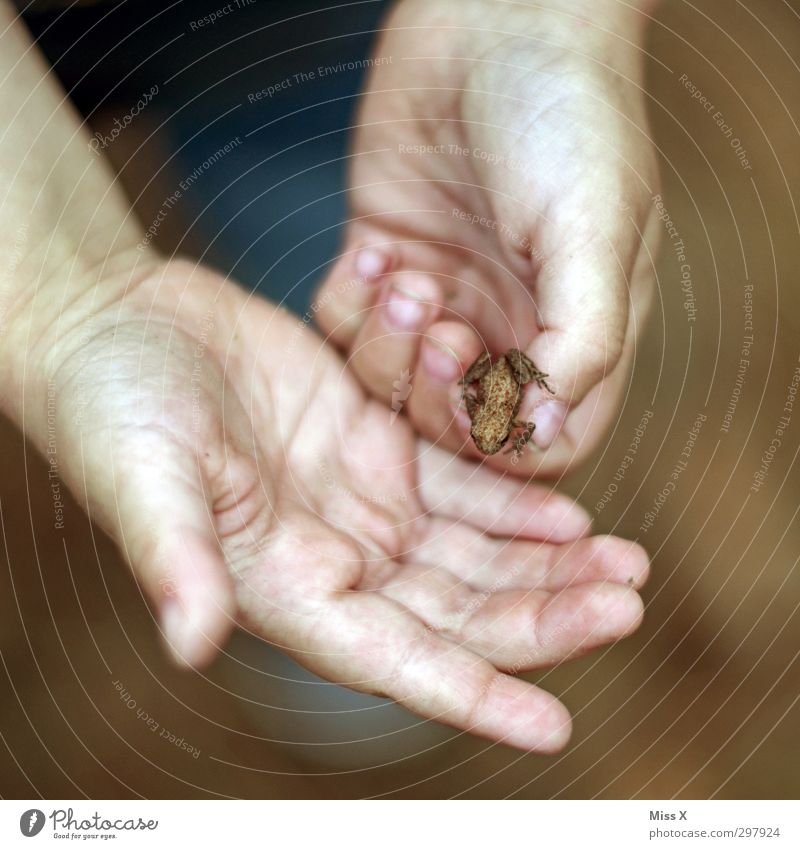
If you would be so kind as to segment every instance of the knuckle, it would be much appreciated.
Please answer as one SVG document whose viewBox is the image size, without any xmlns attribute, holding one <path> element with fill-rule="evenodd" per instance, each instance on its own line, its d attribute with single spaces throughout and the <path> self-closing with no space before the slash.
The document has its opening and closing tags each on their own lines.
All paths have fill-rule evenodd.
<svg viewBox="0 0 800 849">
<path fill-rule="evenodd" d="M 503 674 L 491 668 L 478 684 L 469 699 L 464 712 L 464 725 L 467 730 L 477 728 L 482 725 L 495 688 L 501 684 L 504 678 Z"/>
</svg>

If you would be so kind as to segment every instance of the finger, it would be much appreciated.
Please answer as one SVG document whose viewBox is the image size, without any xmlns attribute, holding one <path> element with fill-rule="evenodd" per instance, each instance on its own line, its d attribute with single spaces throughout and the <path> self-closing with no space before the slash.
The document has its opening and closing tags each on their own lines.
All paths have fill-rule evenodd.
<svg viewBox="0 0 800 849">
<path fill-rule="evenodd" d="M 250 570 L 239 586 L 242 621 L 267 639 L 277 643 L 312 672 L 344 686 L 392 699 L 423 717 L 529 751 L 555 753 L 565 746 L 571 731 L 570 715 L 558 700 L 534 686 L 501 674 L 490 663 L 434 634 L 409 609 L 376 591 L 329 591 L 320 596 L 318 582 L 314 593 L 283 574 L 272 575 L 268 567 Z M 350 544 L 341 549 L 347 563 L 355 565 L 356 550 Z M 341 575 L 341 562 L 323 563 L 319 567 L 332 566 L 336 574 Z M 351 585 L 356 575 L 349 569 L 346 582 L 339 585 Z M 358 585 L 366 583 L 360 565 Z"/>
<path fill-rule="evenodd" d="M 369 308 L 374 305 L 379 281 L 389 272 L 397 260 L 394 247 L 361 243 L 344 251 L 333 265 L 317 293 L 314 303 L 316 321 L 324 334 L 342 349 L 349 348 L 367 317 Z"/>
<path fill-rule="evenodd" d="M 506 590 L 500 578 L 496 586 L 480 592 L 473 590 L 446 570 L 433 570 L 418 564 L 409 564 L 398 571 L 380 590 L 382 594 L 402 604 L 417 615 L 431 630 L 465 647 L 503 669 L 517 671 L 538 668 L 567 660 L 632 633 L 640 624 L 643 613 L 642 600 L 632 588 L 617 583 L 587 582 L 567 587 L 557 593 L 536 589 Z"/>
<path fill-rule="evenodd" d="M 177 661 L 187 665 L 202 666 L 211 660 L 232 628 L 234 621 L 233 589 L 212 522 L 211 511 L 201 485 L 196 458 L 178 450 L 160 433 L 146 439 L 137 438 L 117 452 L 125 459 L 117 466 L 109 508 L 115 514 L 116 536 L 133 571 L 158 610 L 166 643 Z"/>
<path fill-rule="evenodd" d="M 478 601 L 486 600 L 469 611 L 461 624 L 452 619 L 446 621 L 454 631 L 446 630 L 447 634 L 500 668 L 516 672 L 550 666 L 582 655 L 598 647 L 623 638 L 634 632 L 641 623 L 644 609 L 641 599 L 634 589 L 615 583 L 593 582 L 569 587 L 555 594 L 545 591 L 510 591 L 476 596 Z"/>
<path fill-rule="evenodd" d="M 534 686 L 501 673 L 490 663 L 436 635 L 401 606 L 374 593 L 352 593 L 341 598 L 334 624 L 342 639 L 346 641 L 346 654 L 355 660 L 355 667 L 362 676 L 357 688 L 394 699 L 415 713 L 473 734 L 530 751 L 554 753 L 562 749 L 571 734 L 571 721 L 567 710 L 556 698 Z M 376 641 L 376 626 L 382 635 Z"/>
<path fill-rule="evenodd" d="M 481 530 L 500 536 L 517 536 L 554 542 L 573 540 L 588 533 L 591 523 L 587 512 L 570 498 L 543 486 L 524 482 L 452 455 L 442 449 L 421 444 L 418 463 L 419 473 L 419 495 L 426 509 L 436 516 L 466 522 Z"/>
<path fill-rule="evenodd" d="M 467 448 L 470 443 L 468 422 L 461 421 L 467 414 L 459 409 L 462 389 L 458 382 L 464 375 L 468 367 L 485 348 L 475 331 L 468 324 L 458 321 L 438 321 L 429 327 L 420 343 L 418 360 L 415 369 L 414 391 L 409 402 L 409 414 L 414 425 L 424 436 L 454 451 Z"/>
<path fill-rule="evenodd" d="M 422 335 L 436 318 L 441 308 L 442 293 L 435 279 L 428 275 L 410 272 L 390 275 L 382 285 L 376 306 L 370 310 L 355 339 L 348 364 L 371 393 L 394 407 L 407 399 L 408 393 L 400 399 L 396 393 L 406 388 L 410 391 L 411 386 L 398 388 L 395 384 L 405 373 L 409 381 L 415 364 Z"/>
<path fill-rule="evenodd" d="M 561 474 L 571 465 L 578 464 L 594 451 L 619 415 L 624 404 L 625 395 L 629 391 L 634 360 L 637 350 L 637 339 L 640 335 L 650 313 L 656 289 L 652 266 L 652 255 L 643 249 L 636 264 L 631 292 L 631 309 L 622 354 L 614 370 L 595 386 L 575 408 L 571 409 L 564 426 L 537 466 L 539 473 L 545 475 Z M 525 469 L 532 461 L 532 457 L 522 457 L 519 465 Z"/>
<path fill-rule="evenodd" d="M 526 417 L 540 421 L 532 438 L 534 450 L 523 454 L 519 459 L 518 471 L 526 472 L 535 467 L 537 475 L 543 478 L 561 477 L 570 467 L 581 464 L 603 441 L 613 424 L 620 416 L 625 403 L 625 393 L 629 390 L 635 352 L 634 336 L 637 331 L 629 324 L 629 337 L 623 347 L 623 353 L 614 370 L 590 391 L 578 405 L 571 409 L 563 421 L 558 410 L 561 404 L 546 399 L 539 403 L 532 399 L 523 405 Z M 555 420 L 546 418 L 553 412 L 550 407 L 555 407 Z M 545 444 L 546 449 L 543 453 L 537 439 Z M 552 436 L 553 442 L 546 447 L 547 442 Z"/>
<path fill-rule="evenodd" d="M 649 559 L 645 551 L 635 543 L 611 536 L 595 536 L 557 545 L 546 543 L 492 538 L 464 523 L 445 520 L 435 520 L 430 523 L 425 537 L 413 548 L 404 553 L 404 557 L 432 569 L 448 571 L 477 591 L 519 590 L 542 589 L 554 592 L 579 583 L 605 581 L 638 588 L 643 586 L 649 576 Z"/>
<path fill-rule="evenodd" d="M 536 289 L 537 320 L 541 329 L 525 351 L 536 365 L 548 375 L 547 381 L 556 394 L 554 399 L 542 387 L 529 386 L 522 409 L 523 416 L 535 422 L 534 442 L 542 449 L 553 443 L 565 421 L 568 410 L 581 402 L 587 393 L 615 369 L 622 353 L 630 312 L 629 281 L 641 241 L 641 234 L 631 225 L 617 224 L 609 233 L 601 234 L 586 221 L 586 213 L 568 204 L 548 226 L 554 242 L 548 245 L 550 260 L 547 271 L 540 274 Z"/>
</svg>

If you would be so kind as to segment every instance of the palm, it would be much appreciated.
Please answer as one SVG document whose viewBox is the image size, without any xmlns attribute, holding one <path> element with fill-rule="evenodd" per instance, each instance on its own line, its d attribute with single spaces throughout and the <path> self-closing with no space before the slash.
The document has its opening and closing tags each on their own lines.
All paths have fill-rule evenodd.
<svg viewBox="0 0 800 849">
<path fill-rule="evenodd" d="M 92 429 L 77 428 L 66 392 L 60 433 L 66 456 L 82 457 L 81 466 L 64 469 L 76 490 L 84 483 L 91 513 L 119 539 L 138 576 L 157 604 L 184 608 L 185 617 L 173 628 L 195 658 L 208 658 L 224 635 L 227 617 L 287 651 L 314 672 L 358 690 L 389 695 L 421 714 L 527 749 L 559 749 L 569 734 L 569 716 L 557 700 L 535 687 L 504 674 L 548 665 L 624 635 L 637 626 L 642 604 L 628 584 L 640 586 L 647 572 L 646 558 L 638 547 L 613 538 L 588 539 L 586 515 L 564 497 L 508 479 L 416 440 L 407 421 L 366 396 L 342 362 L 307 326 L 203 269 L 172 262 L 126 301 L 127 319 L 116 318 L 112 333 L 98 333 L 78 355 L 65 358 L 58 377 L 62 387 L 79 378 L 97 388 L 83 417 Z M 175 590 L 172 598 L 160 573 L 166 564 Z"/>
<path fill-rule="evenodd" d="M 554 698 L 497 670 L 524 670 L 556 662 L 626 633 L 639 619 L 637 596 L 621 583 L 642 581 L 645 567 L 640 553 L 621 541 L 574 540 L 586 527 L 565 498 L 509 481 L 416 440 L 408 423 L 365 395 L 341 361 L 314 333 L 260 301 L 243 312 L 228 359 L 236 365 L 226 376 L 241 399 L 250 398 L 260 482 L 254 504 L 249 480 L 242 482 L 241 491 L 251 493 L 251 504 L 229 503 L 217 522 L 220 533 L 235 529 L 227 554 L 236 578 L 241 622 L 321 675 L 360 690 L 389 695 L 422 714 L 526 748 L 557 749 L 569 734 L 569 716 Z M 243 528 L 230 521 L 232 510 L 249 519 Z M 249 467 L 233 457 L 235 467 Z"/>
</svg>

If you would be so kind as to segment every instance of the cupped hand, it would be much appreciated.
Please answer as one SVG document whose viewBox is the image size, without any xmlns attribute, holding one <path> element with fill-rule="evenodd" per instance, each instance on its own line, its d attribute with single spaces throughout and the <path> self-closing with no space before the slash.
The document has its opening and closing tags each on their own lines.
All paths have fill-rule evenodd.
<svg viewBox="0 0 800 849">
<path fill-rule="evenodd" d="M 320 290 L 318 320 L 325 334 L 348 353 L 348 362 L 372 393 L 390 403 L 403 372 L 415 375 L 408 410 L 417 430 L 446 447 L 476 456 L 456 382 L 480 352 L 521 348 L 545 372 L 556 396 L 535 385 L 528 386 L 520 417 L 537 425 L 532 440 L 541 451 L 528 451 L 516 471 L 556 475 L 594 449 L 620 410 L 640 330 L 654 292 L 653 253 L 660 225 L 651 198 L 657 191 L 658 176 L 644 110 L 642 38 L 652 0 L 638 4 L 550 0 L 531 6 L 470 0 L 406 0 L 397 4 L 376 45 L 372 70 L 357 121 L 351 169 L 351 217 L 342 254 Z M 500 454 L 487 462 L 510 470 L 510 457 Z"/>
<path fill-rule="evenodd" d="M 62 474 L 95 519 L 115 537 L 152 602 L 167 644 L 180 661 L 197 666 L 210 660 L 236 623 L 285 651 L 315 673 L 357 690 L 389 696 L 421 715 L 523 749 L 552 752 L 564 745 L 570 733 L 570 715 L 556 698 L 511 674 L 553 664 L 630 633 L 639 623 L 643 608 L 636 590 L 645 580 L 649 562 L 639 546 L 614 538 L 590 538 L 587 515 L 567 497 L 513 479 L 419 441 L 407 421 L 367 395 L 334 352 L 303 322 L 207 269 L 176 260 L 149 271 L 118 303 L 95 312 L 90 323 L 63 334 L 48 377 L 55 392 L 55 430 Z"/>
</svg>

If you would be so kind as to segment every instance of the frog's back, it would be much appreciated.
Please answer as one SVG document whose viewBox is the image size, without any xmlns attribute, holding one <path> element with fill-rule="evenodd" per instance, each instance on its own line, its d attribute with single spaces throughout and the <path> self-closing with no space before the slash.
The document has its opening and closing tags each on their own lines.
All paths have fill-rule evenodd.
<svg viewBox="0 0 800 849">
<path fill-rule="evenodd" d="M 509 409 L 509 415 L 513 412 L 519 392 L 519 385 L 505 356 L 501 355 L 490 369 L 480 380 L 484 406 L 497 411 Z"/>
<path fill-rule="evenodd" d="M 500 450 L 508 439 L 517 412 L 520 395 L 520 388 L 505 357 L 501 356 L 480 380 L 480 408 L 474 420 L 471 432 L 478 448 L 485 454 L 493 454 Z"/>
</svg>

